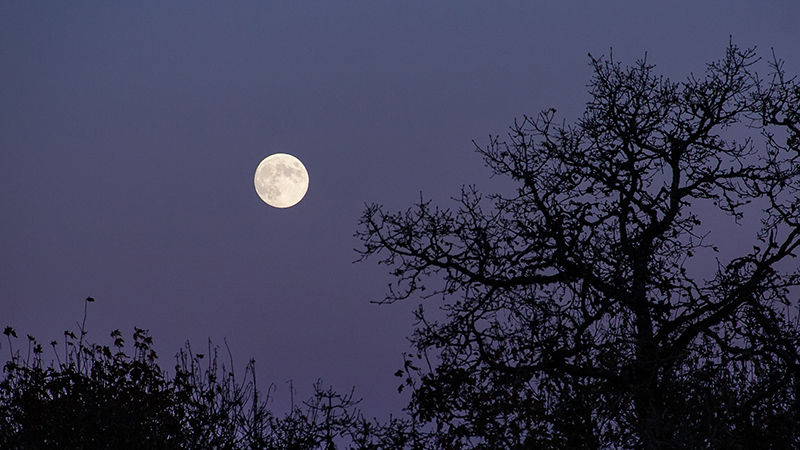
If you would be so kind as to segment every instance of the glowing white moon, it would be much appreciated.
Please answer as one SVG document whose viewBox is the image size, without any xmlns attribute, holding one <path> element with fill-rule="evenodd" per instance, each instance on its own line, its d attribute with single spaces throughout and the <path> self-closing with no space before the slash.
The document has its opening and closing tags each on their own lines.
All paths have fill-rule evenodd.
<svg viewBox="0 0 800 450">
<path fill-rule="evenodd" d="M 278 208 L 288 208 L 298 203 L 306 194 L 309 183 L 309 177 L 305 166 L 294 156 L 283 153 L 277 153 L 264 158 L 257 167 L 254 179 L 255 189 L 261 199 L 271 206 Z"/>
</svg>

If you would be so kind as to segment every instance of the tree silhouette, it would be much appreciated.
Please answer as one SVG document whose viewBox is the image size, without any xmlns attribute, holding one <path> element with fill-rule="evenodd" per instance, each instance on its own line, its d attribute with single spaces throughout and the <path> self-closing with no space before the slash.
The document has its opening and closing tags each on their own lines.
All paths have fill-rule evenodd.
<svg viewBox="0 0 800 450">
<path fill-rule="evenodd" d="M 800 448 L 800 335 L 798 303 L 800 276 L 794 257 L 800 243 L 800 89 L 794 78 L 787 78 L 778 59 L 768 64 L 769 76 L 762 80 L 754 69 L 759 62 L 754 50 L 742 50 L 731 44 L 722 60 L 709 64 L 703 76 L 677 83 L 657 75 L 645 59 L 628 68 L 611 59 L 591 59 L 590 100 L 582 117 L 570 126 L 556 120 L 554 109 L 515 122 L 506 141 L 496 138 L 479 151 L 494 174 L 509 177 L 519 186 L 514 194 L 483 197 L 474 187 L 464 188 L 455 208 L 440 209 L 425 200 L 404 212 L 387 214 L 379 204 L 368 207 L 361 221 L 362 259 L 378 254 L 396 278 L 384 301 L 393 302 L 415 295 L 441 300 L 441 313 L 430 314 L 419 307 L 413 341 L 419 354 L 408 357 L 402 375 L 413 392 L 410 411 L 417 421 L 431 424 L 439 448 L 699 449 Z M 719 220 L 725 217 L 732 229 L 739 223 L 757 223 L 748 252 L 733 254 L 742 244 L 731 240 L 724 229 L 704 227 L 703 220 Z"/>
</svg>

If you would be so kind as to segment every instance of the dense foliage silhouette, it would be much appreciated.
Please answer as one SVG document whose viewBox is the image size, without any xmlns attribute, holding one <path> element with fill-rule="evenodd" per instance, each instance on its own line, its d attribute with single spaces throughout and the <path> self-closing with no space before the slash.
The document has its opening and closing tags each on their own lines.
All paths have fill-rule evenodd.
<svg viewBox="0 0 800 450">
<path fill-rule="evenodd" d="M 11 356 L 4 366 L 0 386 L 0 449 L 205 449 L 330 449 L 342 444 L 354 449 L 402 448 L 413 433 L 403 421 L 390 420 L 384 425 L 362 418 L 352 393 L 344 395 L 316 384 L 311 398 L 282 416 L 276 415 L 267 408 L 270 389 L 266 393 L 259 391 L 256 382 L 254 362 L 250 361 L 240 382 L 231 368 L 219 363 L 218 348 L 209 343 L 208 354 L 193 353 L 188 345 L 178 353 L 173 377 L 159 367 L 152 339 L 146 331 L 136 328 L 133 334 L 133 353 L 127 355 L 123 335 L 118 330 L 111 333 L 113 344 L 109 346 L 86 342 L 85 317 L 77 333 L 65 331 L 63 349 L 56 340 L 51 343 L 58 359 L 48 364 L 43 363 L 43 347 L 30 335 L 25 357 L 13 347 L 18 334 L 11 326 L 4 329 Z M 86 305 L 94 300 L 88 297 Z"/>
<path fill-rule="evenodd" d="M 704 75 L 675 82 L 657 74 L 645 59 L 628 68 L 609 58 L 591 59 L 590 99 L 582 117 L 571 126 L 557 119 L 553 109 L 515 123 L 506 141 L 496 137 L 479 150 L 495 176 L 510 177 L 518 188 L 512 195 L 483 196 L 473 187 L 465 187 L 453 208 L 440 209 L 425 200 L 404 212 L 390 213 L 377 204 L 368 208 L 361 221 L 362 259 L 377 255 L 396 277 L 385 300 L 389 303 L 418 295 L 442 309 L 431 314 L 420 306 L 413 341 L 417 350 L 400 373 L 413 393 L 410 412 L 415 419 L 432 427 L 438 448 L 645 449 L 800 448 L 800 343 L 797 252 L 800 241 L 800 86 L 785 74 L 778 59 L 764 65 L 768 75 L 762 79 L 755 69 L 761 64 L 754 51 L 730 46 L 723 59 L 708 65 Z"/>
</svg>

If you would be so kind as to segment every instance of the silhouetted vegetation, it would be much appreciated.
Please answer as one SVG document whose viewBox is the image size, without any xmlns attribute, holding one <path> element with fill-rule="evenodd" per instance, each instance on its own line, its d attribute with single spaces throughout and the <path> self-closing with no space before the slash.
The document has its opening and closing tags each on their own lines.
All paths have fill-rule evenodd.
<svg viewBox="0 0 800 450">
<path fill-rule="evenodd" d="M 657 75 L 645 60 L 626 68 L 611 59 L 592 59 L 591 98 L 582 117 L 570 126 L 557 119 L 553 109 L 515 123 L 507 140 L 496 138 L 479 151 L 495 175 L 511 178 L 518 187 L 514 194 L 483 197 L 474 187 L 464 188 L 454 208 L 441 209 L 424 200 L 405 212 L 387 213 L 378 204 L 367 209 L 361 223 L 362 258 L 379 255 L 397 278 L 385 300 L 392 303 L 418 294 L 442 309 L 433 315 L 419 307 L 413 340 L 418 353 L 409 357 L 401 373 L 413 394 L 409 412 L 415 420 L 433 427 L 437 448 L 538 449 L 698 449 L 800 448 L 800 335 L 798 301 L 800 274 L 795 258 L 800 241 L 800 85 L 784 74 L 779 60 L 766 65 L 768 77 L 762 80 L 755 70 L 759 60 L 753 51 L 729 47 L 724 59 L 708 65 L 705 75 L 677 83 Z M 742 234 L 741 221 L 754 225 L 751 245 L 745 246 L 720 226 Z M 703 228 L 701 221 L 709 218 L 726 224 Z"/>
<path fill-rule="evenodd" d="M 111 333 L 112 345 L 88 344 L 84 327 L 52 344 L 57 360 L 45 364 L 42 346 L 29 335 L 24 358 L 15 329 L 4 329 L 11 355 L 0 381 L 0 448 L 264 449 L 699 449 L 800 448 L 800 271 L 794 258 L 800 246 L 800 85 L 784 74 L 779 59 L 767 64 L 768 78 L 759 78 L 755 53 L 731 45 L 723 59 L 708 65 L 705 75 L 677 83 L 656 75 L 646 60 L 627 68 L 610 59 L 592 59 L 591 99 L 583 116 L 572 125 L 557 121 L 553 109 L 515 123 L 506 141 L 496 138 L 479 151 L 495 175 L 509 177 L 518 185 L 514 194 L 483 197 L 474 187 L 464 188 L 454 209 L 439 209 L 424 201 L 402 213 L 387 213 L 377 204 L 366 209 L 359 232 L 362 259 L 378 256 L 396 277 L 385 302 L 420 296 L 441 309 L 432 315 L 420 306 L 412 339 L 417 350 L 396 374 L 413 394 L 405 417 L 381 423 L 363 418 L 353 397 L 317 386 L 311 399 L 280 417 L 267 409 L 268 394 L 258 390 L 252 360 L 240 381 L 219 359 L 216 346 L 201 356 L 187 347 L 178 353 L 173 376 L 159 368 L 149 333 L 136 328 L 130 355 L 119 330 Z M 712 230 L 702 225 L 707 217 L 736 229 L 740 222 L 755 224 L 751 245 L 734 242 L 718 223 Z"/>
<path fill-rule="evenodd" d="M 4 331 L 12 357 L 5 365 L 0 383 L 0 449 L 303 449 L 334 448 L 341 444 L 353 449 L 400 448 L 414 435 L 402 421 L 390 420 L 386 425 L 370 422 L 361 416 L 352 394 L 342 395 L 317 383 L 312 398 L 300 405 L 293 405 L 288 413 L 280 417 L 267 408 L 269 392 L 260 392 L 256 384 L 254 361 L 250 361 L 240 382 L 231 368 L 219 363 L 218 348 L 209 344 L 208 354 L 193 353 L 188 345 L 178 353 L 172 377 L 159 367 L 152 339 L 146 331 L 136 328 L 133 334 L 133 352 L 128 355 L 121 331 L 111 332 L 112 345 L 99 345 L 85 341 L 87 332 L 82 324 L 77 333 L 66 331 L 62 345 L 55 341 L 51 343 L 57 359 L 45 365 L 43 358 L 44 348 L 32 336 L 28 336 L 25 357 L 14 346 L 18 333 L 9 326 Z"/>
</svg>

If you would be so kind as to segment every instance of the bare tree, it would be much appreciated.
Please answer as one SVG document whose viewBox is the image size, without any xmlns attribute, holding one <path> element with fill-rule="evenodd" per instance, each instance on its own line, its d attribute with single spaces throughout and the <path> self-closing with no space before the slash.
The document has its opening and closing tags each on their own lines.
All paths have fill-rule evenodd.
<svg viewBox="0 0 800 450">
<path fill-rule="evenodd" d="M 387 213 L 378 204 L 368 207 L 361 221 L 362 259 L 378 254 L 396 278 L 385 300 L 391 302 L 418 295 L 438 303 L 443 312 L 432 315 L 419 308 L 413 341 L 419 353 L 408 357 L 402 375 L 413 392 L 410 410 L 416 420 L 432 425 L 441 448 L 622 448 L 645 449 L 799 448 L 800 444 L 800 328 L 798 322 L 800 272 L 795 257 L 800 241 L 800 88 L 794 78 L 787 78 L 778 59 L 766 64 L 770 73 L 765 80 L 754 71 L 759 62 L 755 52 L 730 45 L 723 59 L 708 65 L 704 75 L 676 83 L 655 74 L 645 59 L 628 68 L 611 59 L 592 59 L 591 98 L 582 117 L 572 125 L 557 122 L 554 109 L 516 122 L 505 141 L 495 137 L 480 152 L 495 175 L 511 177 L 519 187 L 513 195 L 482 196 L 474 187 L 464 188 L 455 208 L 439 209 L 426 200 L 401 213 Z M 725 231 L 702 226 L 704 217 L 757 224 L 750 250 L 738 255 Z"/>
</svg>

